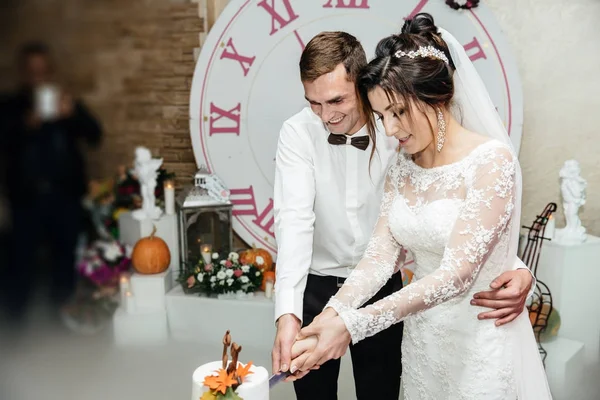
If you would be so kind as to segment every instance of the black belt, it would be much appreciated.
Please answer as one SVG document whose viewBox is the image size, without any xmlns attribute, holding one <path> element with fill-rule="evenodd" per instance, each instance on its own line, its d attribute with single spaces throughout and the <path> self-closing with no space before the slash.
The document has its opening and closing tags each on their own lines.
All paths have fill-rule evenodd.
<svg viewBox="0 0 600 400">
<path fill-rule="evenodd" d="M 326 276 L 311 274 L 308 275 L 313 279 L 317 279 L 330 284 L 335 284 L 338 288 L 342 287 L 346 279 L 346 278 L 337 277 L 333 276 Z"/>
</svg>

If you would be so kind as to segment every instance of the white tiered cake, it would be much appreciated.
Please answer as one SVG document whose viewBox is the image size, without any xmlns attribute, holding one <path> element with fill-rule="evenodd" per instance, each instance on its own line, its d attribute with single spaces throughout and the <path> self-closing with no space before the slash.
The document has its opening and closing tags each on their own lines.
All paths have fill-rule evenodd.
<svg viewBox="0 0 600 400">
<path fill-rule="evenodd" d="M 244 400 L 269 400 L 269 387 L 268 380 L 269 378 L 267 370 L 263 367 L 258 367 L 253 365 L 249 368 L 251 373 L 243 379 L 243 383 L 237 387 L 236 392 L 238 396 Z M 222 361 L 216 361 L 199 366 L 193 373 L 193 379 L 192 400 L 199 400 L 202 396 L 209 388 L 204 385 L 204 381 L 207 376 L 213 375 L 217 375 L 217 371 L 222 367 Z"/>
</svg>

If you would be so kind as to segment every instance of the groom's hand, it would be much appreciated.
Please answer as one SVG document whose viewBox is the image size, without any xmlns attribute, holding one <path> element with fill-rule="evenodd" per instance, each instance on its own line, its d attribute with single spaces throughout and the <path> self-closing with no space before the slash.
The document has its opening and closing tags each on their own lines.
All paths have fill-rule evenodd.
<svg viewBox="0 0 600 400">
<path fill-rule="evenodd" d="M 301 328 L 301 322 L 294 314 L 283 314 L 277 321 L 277 331 L 272 353 L 272 372 L 275 373 L 288 371 L 291 361 L 291 355 L 292 347 Z"/>
<path fill-rule="evenodd" d="M 512 321 L 524 310 L 526 301 L 532 282 L 532 277 L 530 272 L 525 269 L 519 269 L 505 272 L 493 281 L 490 286 L 493 290 L 479 292 L 474 295 L 474 299 L 471 302 L 472 305 L 494 309 L 494 311 L 485 312 L 478 315 L 478 319 L 498 319 L 495 324 L 497 327 Z"/>
</svg>

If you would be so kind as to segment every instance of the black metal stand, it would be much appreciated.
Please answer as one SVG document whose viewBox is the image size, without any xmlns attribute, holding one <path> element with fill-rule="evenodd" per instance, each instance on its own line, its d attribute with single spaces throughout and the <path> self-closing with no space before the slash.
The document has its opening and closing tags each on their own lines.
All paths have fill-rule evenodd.
<svg viewBox="0 0 600 400">
<path fill-rule="evenodd" d="M 528 266 L 536 278 L 537 282 L 531 303 L 528 307 L 529 314 L 538 346 L 544 365 L 547 355 L 547 351 L 543 348 L 540 338 L 542 333 L 546 330 L 550 316 L 553 310 L 552 295 L 547 285 L 538 279 L 537 274 L 539 260 L 542 246 L 545 240 L 551 240 L 544 237 L 545 229 L 547 223 L 550 217 L 557 209 L 556 203 L 549 203 L 545 208 L 540 216 L 538 215 L 532 225 L 522 227 L 529 230 L 527 238 L 527 242 L 521 258 L 524 263 Z"/>
</svg>

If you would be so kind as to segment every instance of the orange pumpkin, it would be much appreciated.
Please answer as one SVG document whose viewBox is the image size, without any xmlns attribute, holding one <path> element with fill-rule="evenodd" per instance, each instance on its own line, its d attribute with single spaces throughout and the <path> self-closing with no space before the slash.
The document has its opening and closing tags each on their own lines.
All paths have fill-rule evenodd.
<svg viewBox="0 0 600 400">
<path fill-rule="evenodd" d="M 243 264 L 252 264 L 256 266 L 256 267 L 265 271 L 270 271 L 273 265 L 273 260 L 271 254 L 266 250 L 261 248 L 257 248 L 253 246 L 251 249 L 245 251 L 240 254 L 240 262 Z M 262 264 L 258 264 L 256 260 L 258 256 L 261 257 L 263 262 Z"/>
<path fill-rule="evenodd" d="M 150 236 L 141 239 L 135 244 L 132 255 L 132 264 L 135 270 L 141 274 L 158 274 L 164 272 L 169 266 L 171 257 L 169 249 L 165 241 L 159 237 L 155 236 L 156 230 L 155 225 Z"/>
<path fill-rule="evenodd" d="M 275 281 L 276 276 L 274 271 L 265 271 L 263 275 L 263 277 L 260 289 L 263 291 L 265 291 L 266 284 L 267 280 L 271 279 L 274 283 Z"/>
</svg>

